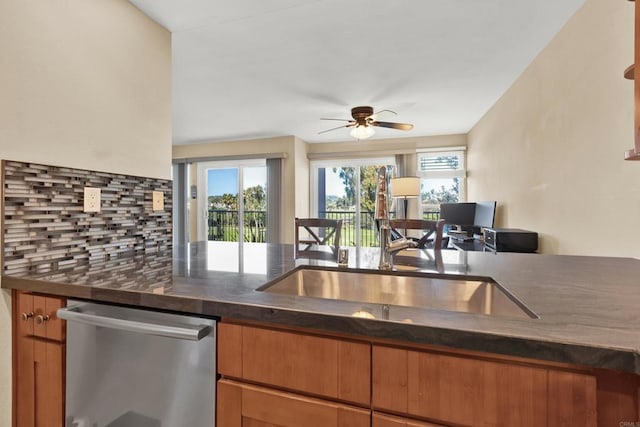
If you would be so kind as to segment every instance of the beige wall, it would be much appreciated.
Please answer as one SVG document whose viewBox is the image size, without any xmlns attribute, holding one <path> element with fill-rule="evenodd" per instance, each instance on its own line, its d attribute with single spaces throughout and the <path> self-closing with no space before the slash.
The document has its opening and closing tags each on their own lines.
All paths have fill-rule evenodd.
<svg viewBox="0 0 640 427">
<path fill-rule="evenodd" d="M 125 0 L 55 0 L 49 1 L 22 0 L 0 2 L 0 127 L 0 145 L 2 158 L 69 165 L 87 169 L 113 171 L 162 178 L 170 178 L 171 134 L 171 68 L 170 33 L 143 15 Z"/>
<path fill-rule="evenodd" d="M 623 161 L 623 152 L 633 146 L 633 83 L 622 78 L 622 72 L 633 60 L 633 3 L 607 0 L 587 0 L 583 6 L 533 62 L 508 91 L 474 127 L 468 136 L 468 195 L 471 200 L 494 199 L 499 202 L 498 225 L 536 230 L 541 234 L 541 250 L 546 253 L 624 256 L 640 257 L 638 221 L 640 217 L 640 163 Z"/>
<path fill-rule="evenodd" d="M 306 143 L 293 136 L 284 136 L 282 137 L 242 141 L 202 143 L 183 145 L 177 145 L 173 147 L 173 159 L 196 159 L 201 158 L 210 159 L 216 157 L 252 155 L 258 155 L 272 153 L 284 153 L 286 157 L 283 162 L 282 212 L 281 225 L 284 243 L 293 243 L 293 225 L 295 216 L 308 216 L 308 172 L 305 178 L 300 171 L 308 170 L 308 162 L 306 158 Z M 305 213 L 305 204 L 300 200 L 306 200 L 307 207 Z M 195 222 L 191 217 L 191 223 Z"/>
<path fill-rule="evenodd" d="M 169 179 L 171 174 L 171 49 L 170 34 L 145 16 L 125 0 L 45 0 L 0 1 L 0 158 Z M 3 290 L 0 302 L 0 426 L 11 426 L 11 386 L 10 303 L 9 292 Z"/>
<path fill-rule="evenodd" d="M 282 211 L 283 213 L 281 227 L 284 243 L 292 243 L 294 238 L 293 222 L 295 217 L 309 217 L 310 172 L 309 165 L 309 157 L 318 156 L 338 157 L 342 156 L 359 157 L 368 155 L 377 156 L 382 154 L 389 155 L 400 150 L 414 150 L 418 148 L 453 146 L 466 146 L 466 135 L 448 135 L 446 136 L 406 138 L 365 141 L 349 141 L 330 143 L 310 144 L 294 136 L 241 141 L 201 143 L 173 146 L 173 159 L 210 159 L 215 157 L 259 155 L 269 153 L 285 153 L 286 157 L 283 167 Z M 196 211 L 192 201 L 190 223 L 192 241 L 197 236 L 194 215 Z M 195 169 L 191 168 L 192 179 Z"/>
<path fill-rule="evenodd" d="M 388 139 L 358 141 L 352 140 L 338 142 L 309 144 L 308 150 L 310 157 L 337 157 L 346 155 L 359 157 L 366 156 L 376 157 L 382 155 L 390 155 L 402 151 L 409 151 L 423 148 L 467 146 L 467 136 L 463 134 L 452 135 L 432 136 Z"/>
</svg>

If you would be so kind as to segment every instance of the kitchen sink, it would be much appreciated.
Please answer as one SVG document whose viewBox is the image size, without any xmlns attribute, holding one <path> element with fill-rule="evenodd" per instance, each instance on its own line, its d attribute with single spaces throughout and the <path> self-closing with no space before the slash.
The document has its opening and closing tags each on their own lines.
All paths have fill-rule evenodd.
<svg viewBox="0 0 640 427">
<path fill-rule="evenodd" d="M 355 302 L 454 311 L 487 315 L 523 318 L 538 318 L 537 315 L 499 284 L 489 278 L 470 279 L 466 278 L 452 278 L 441 276 L 412 275 L 382 272 L 371 272 L 317 269 L 301 267 L 281 279 L 256 289 L 264 292 L 304 297 L 351 301 Z"/>
</svg>

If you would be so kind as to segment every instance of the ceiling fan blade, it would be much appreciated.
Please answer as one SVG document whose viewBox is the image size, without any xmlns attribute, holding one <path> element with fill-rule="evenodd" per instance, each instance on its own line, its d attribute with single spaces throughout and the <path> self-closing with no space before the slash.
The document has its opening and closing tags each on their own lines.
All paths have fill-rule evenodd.
<svg viewBox="0 0 640 427">
<path fill-rule="evenodd" d="M 354 120 L 344 119 L 328 118 L 320 118 L 320 120 L 324 120 L 341 121 L 350 122 Z"/>
<path fill-rule="evenodd" d="M 344 128 L 352 127 L 354 125 L 351 123 L 344 125 L 329 129 L 320 132 L 317 134 L 321 134 L 329 132 L 335 130 L 339 129 Z"/>
<path fill-rule="evenodd" d="M 396 112 L 391 110 L 385 109 L 386 110 L 381 110 L 377 112 L 376 112 L 370 116 L 369 115 L 369 119 L 373 120 L 373 121 L 377 120 L 377 119 L 381 113 L 390 113 L 394 115 L 398 115 L 397 114 Z"/>
<path fill-rule="evenodd" d="M 369 125 L 401 130 L 407 131 L 413 129 L 414 126 L 411 124 L 400 123 L 384 122 L 373 121 Z"/>
</svg>

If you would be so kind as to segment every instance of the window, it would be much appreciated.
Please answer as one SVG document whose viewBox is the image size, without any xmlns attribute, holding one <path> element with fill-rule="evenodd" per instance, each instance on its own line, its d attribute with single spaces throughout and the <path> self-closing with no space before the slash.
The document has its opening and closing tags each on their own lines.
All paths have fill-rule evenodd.
<svg viewBox="0 0 640 427">
<path fill-rule="evenodd" d="M 439 218 L 440 203 L 447 203 L 464 202 L 466 198 L 465 189 L 466 177 L 465 153 L 464 148 L 441 150 L 431 150 L 417 153 L 417 174 L 421 179 L 421 193 L 420 202 L 424 219 L 435 219 Z"/>
</svg>

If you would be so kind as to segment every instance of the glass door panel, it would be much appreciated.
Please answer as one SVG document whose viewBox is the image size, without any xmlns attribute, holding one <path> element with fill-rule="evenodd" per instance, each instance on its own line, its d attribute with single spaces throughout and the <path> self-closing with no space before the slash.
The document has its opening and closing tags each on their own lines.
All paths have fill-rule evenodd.
<svg viewBox="0 0 640 427">
<path fill-rule="evenodd" d="M 374 159 L 366 161 L 358 160 L 351 161 L 337 162 L 326 162 L 318 163 L 312 167 L 314 180 L 312 207 L 320 218 L 343 219 L 343 225 L 340 246 L 376 246 L 378 241 L 377 236 L 377 229 L 374 221 L 376 180 L 377 171 L 381 165 L 386 166 L 390 172 L 393 168 L 393 163 L 391 159 Z"/>
<path fill-rule="evenodd" d="M 213 241 L 228 241 L 235 242 L 239 241 L 239 232 L 238 228 L 239 220 L 238 200 L 239 168 L 211 168 L 206 170 L 207 186 L 207 233 L 206 240 Z"/>
<path fill-rule="evenodd" d="M 266 166 L 257 166 L 255 167 L 242 167 L 242 183 L 243 187 L 242 214 L 244 226 L 242 230 L 243 232 L 243 241 L 250 242 L 265 243 L 266 239 L 267 221 L 266 215 L 267 209 L 267 175 Z"/>
<path fill-rule="evenodd" d="M 348 167 L 340 168 L 334 167 L 332 168 L 320 168 L 319 175 L 322 180 L 321 185 L 324 190 L 324 196 L 320 202 L 318 209 L 318 217 L 332 219 L 343 219 L 340 246 L 354 246 L 358 240 L 355 232 L 356 210 L 355 176 L 357 169 Z"/>
<path fill-rule="evenodd" d="M 359 229 L 361 246 L 378 246 L 378 235 L 377 228 L 374 217 L 375 215 L 375 205 L 377 182 L 377 173 L 381 165 L 368 165 L 359 167 L 360 178 L 359 185 L 360 194 L 359 201 Z"/>
</svg>

